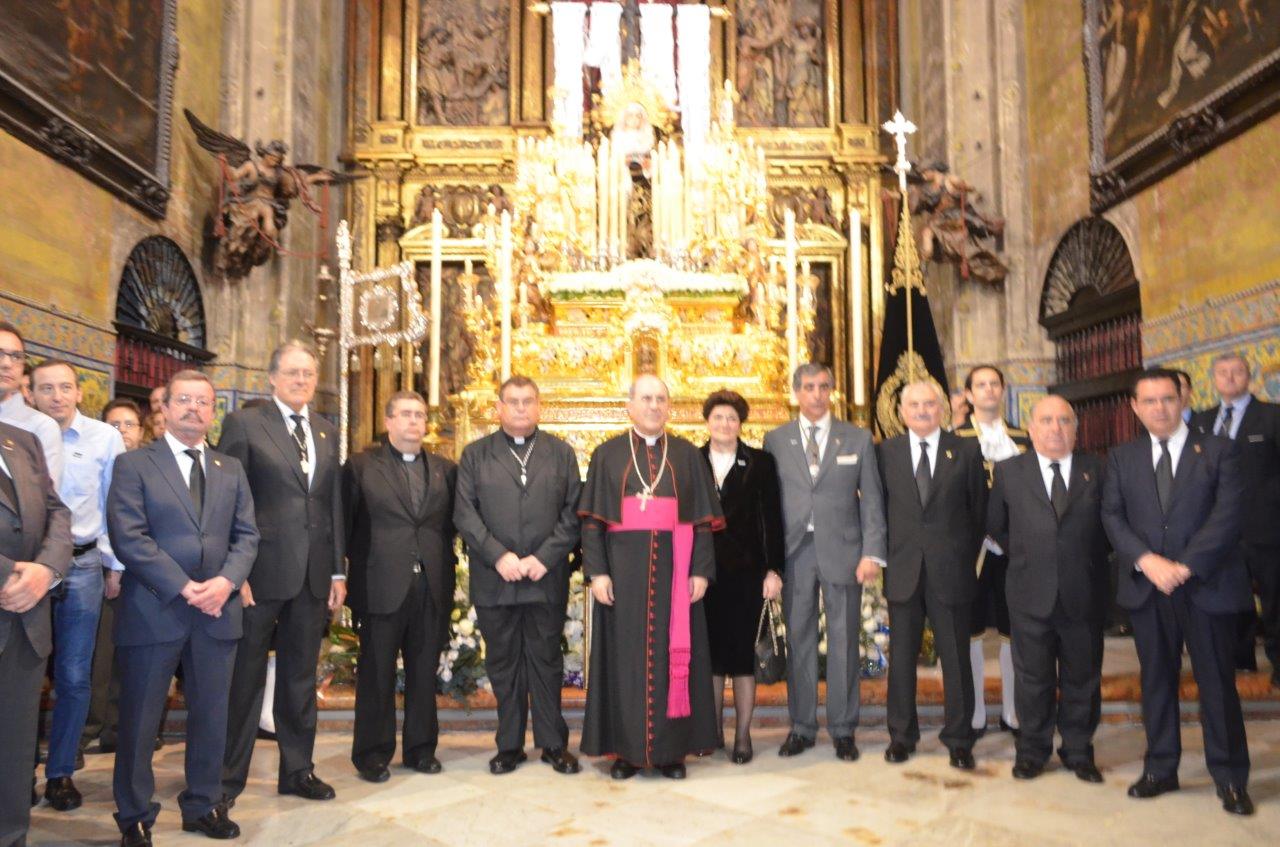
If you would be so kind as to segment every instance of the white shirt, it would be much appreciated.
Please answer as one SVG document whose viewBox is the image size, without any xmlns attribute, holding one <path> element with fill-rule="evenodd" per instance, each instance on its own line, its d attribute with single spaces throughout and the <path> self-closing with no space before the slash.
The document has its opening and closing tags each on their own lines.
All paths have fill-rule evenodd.
<svg viewBox="0 0 1280 847">
<path fill-rule="evenodd" d="M 1052 503 L 1052 487 L 1053 473 L 1050 465 L 1056 461 L 1059 465 L 1065 488 L 1069 490 L 1072 461 L 1072 455 L 1068 454 L 1064 459 L 1052 459 L 1036 452 L 1037 457 L 1046 489 Z"/>
<path fill-rule="evenodd" d="M 1232 401 L 1221 400 L 1217 416 L 1212 430 L 1214 434 L 1225 435 L 1234 440 L 1237 436 L 1240 424 L 1251 399 L 1251 395 L 1246 393 Z M 1232 417 L 1230 429 L 1227 433 L 1221 431 L 1225 411 L 1228 406 L 1232 408 Z"/>
<path fill-rule="evenodd" d="M 737 457 L 737 452 L 721 452 L 712 447 L 708 451 L 715 481 L 718 488 L 722 486 L 728 474 L 732 469 Z"/>
<path fill-rule="evenodd" d="M 1168 439 L 1168 448 L 1171 458 L 1171 469 L 1175 477 L 1182 452 L 1189 434 L 1189 430 L 1185 422 L 1180 421 L 1177 429 Z M 1162 453 L 1159 441 L 1155 436 L 1150 436 L 1152 444 L 1152 456 L 1153 468 L 1159 463 Z"/>
<path fill-rule="evenodd" d="M 799 421 L 802 439 L 801 444 L 807 459 L 809 442 L 811 437 L 817 439 L 819 462 L 825 455 L 825 451 L 831 430 L 832 416 L 828 410 L 818 421 L 811 421 L 801 414 Z M 816 433 L 812 431 L 815 426 L 817 427 Z"/>
<path fill-rule="evenodd" d="M 1003 421 L 998 420 L 991 424 L 984 424 L 973 417 L 972 422 L 978 437 L 980 448 L 985 460 L 991 462 L 997 462 L 1018 455 L 1019 451 L 1017 445 L 1007 431 Z"/>
<path fill-rule="evenodd" d="M 919 464 L 921 449 L 920 445 L 922 440 L 928 444 L 930 478 L 936 474 L 941 428 L 935 430 L 923 439 L 908 429 L 907 434 L 911 452 L 911 466 L 913 475 Z"/>
<path fill-rule="evenodd" d="M 278 398 L 273 395 L 273 399 L 284 419 L 288 433 L 292 439 L 295 426 L 292 416 L 296 414 L 300 415 L 302 419 L 302 427 L 307 448 L 308 463 L 303 467 L 309 489 L 313 480 L 316 461 L 316 448 L 309 418 L 309 406 L 305 405 L 299 412 L 295 412 Z"/>
<path fill-rule="evenodd" d="M 193 449 L 198 450 L 202 472 L 207 470 L 205 447 L 203 442 L 193 448 L 181 442 L 171 433 L 166 431 L 164 437 L 177 462 L 180 473 L 184 482 L 189 482 L 194 460 L 184 451 Z"/>
<path fill-rule="evenodd" d="M 124 570 L 115 558 L 107 535 L 106 502 L 116 457 L 125 451 L 121 435 L 110 425 L 87 417 L 77 411 L 67 429 L 62 432 L 65 466 L 59 496 L 71 512 L 72 540 L 76 545 L 94 543 L 100 553 L 102 566 L 111 570 Z"/>
<path fill-rule="evenodd" d="M 60 427 L 52 418 L 27 405 L 20 391 L 15 391 L 7 399 L 0 401 L 0 420 L 34 434 L 40 443 L 44 453 L 49 474 L 56 488 L 61 485 L 63 469 L 63 441 Z"/>
</svg>

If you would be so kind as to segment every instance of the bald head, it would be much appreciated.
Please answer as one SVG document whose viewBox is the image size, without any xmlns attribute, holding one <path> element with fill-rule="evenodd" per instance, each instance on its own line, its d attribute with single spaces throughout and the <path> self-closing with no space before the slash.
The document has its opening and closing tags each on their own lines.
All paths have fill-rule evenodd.
<svg viewBox="0 0 1280 847">
<path fill-rule="evenodd" d="M 1033 447 L 1040 455 L 1053 460 L 1061 460 L 1070 455 L 1074 449 L 1077 431 L 1077 420 L 1074 410 L 1064 398 L 1056 395 L 1047 395 L 1038 401 L 1031 410 L 1031 418 L 1028 428 Z"/>
<path fill-rule="evenodd" d="M 901 417 L 909 430 L 916 436 L 924 439 L 940 428 L 943 414 L 943 398 L 936 383 L 931 380 L 917 380 L 904 387 L 901 392 L 899 409 Z"/>
<path fill-rule="evenodd" d="M 670 410 L 669 390 L 665 383 L 655 375 L 647 374 L 637 378 L 630 387 L 627 408 L 628 414 L 638 432 L 646 436 L 656 436 L 662 433 L 669 418 Z"/>
</svg>

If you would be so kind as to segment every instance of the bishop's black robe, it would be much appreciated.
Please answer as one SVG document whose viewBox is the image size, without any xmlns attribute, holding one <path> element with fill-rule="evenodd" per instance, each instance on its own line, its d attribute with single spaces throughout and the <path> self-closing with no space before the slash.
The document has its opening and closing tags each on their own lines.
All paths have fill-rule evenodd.
<svg viewBox="0 0 1280 847">
<path fill-rule="evenodd" d="M 669 674 L 669 639 L 673 570 L 673 533 L 657 531 L 609 531 L 622 524 L 623 500 L 640 494 L 644 484 L 634 465 L 638 462 L 645 483 L 659 475 L 664 439 L 668 441 L 668 465 L 652 495 L 677 499 L 679 523 L 693 525 L 693 539 L 689 575 L 715 579 L 714 545 L 710 533 L 724 524 L 709 466 L 691 442 L 666 434 L 651 447 L 633 431 L 602 443 L 593 453 L 581 498 L 583 571 L 586 577 L 609 575 L 614 587 L 614 606 L 594 603 L 591 636 L 590 673 L 581 751 L 588 755 L 613 755 L 641 767 L 679 763 L 687 754 L 707 752 L 718 746 L 718 728 L 713 701 L 707 628 L 701 601 L 689 607 L 690 646 L 687 717 L 668 718 Z M 635 445 L 635 462 L 629 441 Z"/>
</svg>

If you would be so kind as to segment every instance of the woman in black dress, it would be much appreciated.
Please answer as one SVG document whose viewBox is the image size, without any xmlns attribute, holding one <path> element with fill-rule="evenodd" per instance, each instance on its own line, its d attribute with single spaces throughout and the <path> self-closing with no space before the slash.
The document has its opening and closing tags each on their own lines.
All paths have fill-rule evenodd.
<svg viewBox="0 0 1280 847">
<path fill-rule="evenodd" d="M 711 440 L 701 448 L 711 466 L 727 524 L 725 530 L 715 533 L 716 579 L 703 598 L 709 634 L 716 708 L 723 740 L 723 702 L 726 676 L 732 678 L 737 726 L 732 761 L 741 765 L 751 760 L 753 751 L 749 728 L 755 701 L 754 649 L 757 630 L 764 599 L 776 599 L 781 593 L 784 550 L 780 492 L 775 461 L 770 454 L 743 444 L 738 435 L 748 416 L 748 403 L 733 391 L 719 391 L 709 396 L 702 407 Z"/>
</svg>

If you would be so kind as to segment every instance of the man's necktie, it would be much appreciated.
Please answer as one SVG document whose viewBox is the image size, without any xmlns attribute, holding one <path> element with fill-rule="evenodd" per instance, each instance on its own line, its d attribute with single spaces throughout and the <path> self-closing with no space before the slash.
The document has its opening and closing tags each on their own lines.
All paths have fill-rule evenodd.
<svg viewBox="0 0 1280 847">
<path fill-rule="evenodd" d="M 15 511 L 20 508 L 15 484 L 11 476 L 7 473 L 5 469 L 0 468 L 0 488 L 8 499 L 13 505 Z"/>
<path fill-rule="evenodd" d="M 1159 445 L 1161 449 L 1161 455 L 1156 465 L 1155 472 L 1158 499 L 1163 513 L 1167 513 L 1169 508 L 1173 485 L 1173 478 L 1172 459 L 1168 447 L 1168 439 L 1159 440 Z"/>
<path fill-rule="evenodd" d="M 1050 500 L 1057 516 L 1061 518 L 1066 508 L 1067 502 L 1067 488 L 1061 472 L 1060 463 L 1055 461 L 1050 464 L 1052 474 Z"/>
<path fill-rule="evenodd" d="M 1232 438 L 1232 420 L 1234 407 L 1231 405 L 1226 405 L 1223 412 L 1221 424 L 1217 434 L 1228 438 Z"/>
<path fill-rule="evenodd" d="M 820 464 L 819 445 L 817 439 L 818 425 L 811 425 L 809 429 L 809 437 L 806 448 L 806 454 L 808 463 L 812 473 Z"/>
<path fill-rule="evenodd" d="M 915 478 L 920 500 L 922 505 L 927 502 L 931 480 L 931 468 L 928 453 L 929 444 L 925 441 L 919 441 L 920 457 L 915 470 Z"/>
<path fill-rule="evenodd" d="M 305 432 L 303 428 L 303 417 L 299 414 L 294 414 L 290 416 L 294 423 L 292 434 L 298 450 L 300 462 L 305 470 L 307 467 L 309 456 Z"/>
<path fill-rule="evenodd" d="M 188 481 L 190 493 L 197 517 L 202 515 L 203 500 L 205 491 L 205 477 L 201 463 L 201 451 L 196 449 L 188 449 L 183 452 L 191 458 L 193 462 Z"/>
</svg>

